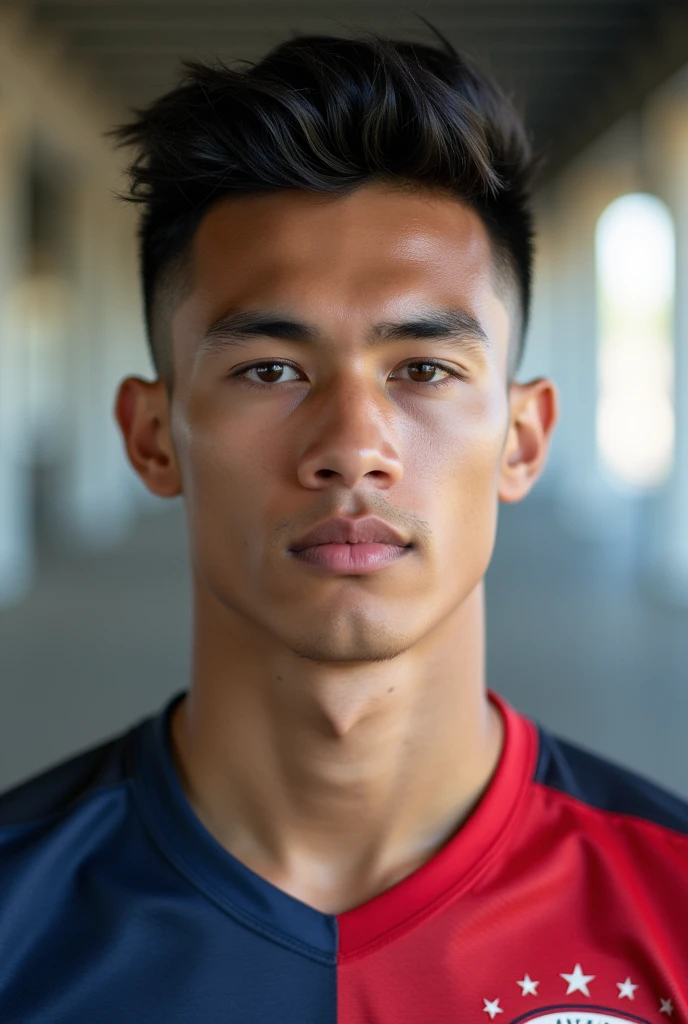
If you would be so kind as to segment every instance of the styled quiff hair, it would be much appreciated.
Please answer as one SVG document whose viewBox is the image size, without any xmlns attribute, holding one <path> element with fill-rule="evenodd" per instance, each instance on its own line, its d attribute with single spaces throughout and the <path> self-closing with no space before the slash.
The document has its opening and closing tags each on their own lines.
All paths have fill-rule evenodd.
<svg viewBox="0 0 688 1024">
<path fill-rule="evenodd" d="M 109 130 L 119 145 L 135 145 L 137 154 L 128 168 L 129 190 L 118 197 L 143 205 L 139 229 L 140 262 L 148 343 L 156 373 L 172 393 L 173 381 L 169 319 L 185 286 L 185 259 L 196 228 L 209 206 L 225 197 L 294 189 L 342 197 L 369 183 L 439 191 L 466 202 L 482 218 L 492 242 L 498 279 L 517 296 L 508 369 L 508 383 L 520 366 L 530 305 L 534 231 L 530 198 L 536 161 L 519 115 L 498 86 L 424 20 L 441 41 L 444 48 L 361 33 L 350 39 L 316 35 L 294 37 L 276 46 L 258 63 L 183 61 L 181 83 L 145 108 L 132 110 L 135 120 Z"/>
</svg>

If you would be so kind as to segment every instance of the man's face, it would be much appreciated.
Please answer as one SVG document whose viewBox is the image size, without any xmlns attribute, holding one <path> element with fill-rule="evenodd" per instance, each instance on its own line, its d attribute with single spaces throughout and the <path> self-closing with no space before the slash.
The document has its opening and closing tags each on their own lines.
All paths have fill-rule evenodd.
<svg viewBox="0 0 688 1024">
<path fill-rule="evenodd" d="M 210 208 L 198 227 L 191 249 L 191 287 L 170 321 L 176 389 L 171 411 L 171 433 L 185 502 L 196 585 L 210 592 L 236 623 L 247 619 L 276 642 L 305 657 L 323 662 L 383 660 L 405 651 L 455 611 L 483 577 L 491 558 L 497 525 L 498 489 L 509 422 L 507 362 L 511 321 L 507 301 L 496 292 L 491 245 L 479 216 L 458 201 L 438 195 L 401 193 L 374 186 L 336 200 L 296 191 L 224 200 Z M 333 575 L 305 564 L 290 554 L 290 544 L 312 526 L 335 515 L 357 516 L 377 514 L 408 537 L 413 547 L 405 556 L 367 575 Z M 254 335 L 233 346 L 218 328 L 204 344 L 205 333 L 228 311 L 271 311 L 286 319 L 308 322 L 321 340 Z M 485 337 L 468 327 L 463 340 L 418 337 L 367 345 L 373 326 L 417 319 L 431 310 L 459 310 L 477 322 Z M 260 363 L 245 376 L 237 372 Z"/>
</svg>

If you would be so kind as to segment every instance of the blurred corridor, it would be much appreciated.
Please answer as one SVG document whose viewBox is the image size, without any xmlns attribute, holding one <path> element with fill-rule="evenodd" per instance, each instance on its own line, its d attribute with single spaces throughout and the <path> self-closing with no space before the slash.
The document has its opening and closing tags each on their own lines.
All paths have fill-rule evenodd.
<svg viewBox="0 0 688 1024">
<path fill-rule="evenodd" d="M 460 2 L 423 9 L 455 44 L 478 57 L 516 97 L 538 144 L 550 153 L 537 200 L 539 237 L 533 314 L 519 381 L 547 374 L 560 388 L 561 414 L 545 474 L 522 505 L 501 506 L 496 553 L 487 578 L 488 684 L 543 724 L 688 796 L 688 286 L 688 4 L 666 2 Z M 127 374 L 151 377 L 139 296 L 134 212 L 114 199 L 123 161 L 101 133 L 126 117 L 127 106 L 146 101 L 174 84 L 182 56 L 254 58 L 293 30 L 345 34 L 346 25 L 428 40 L 410 13 L 387 3 L 331 3 L 326 14 L 305 0 L 283 9 L 276 4 L 145 3 L 39 0 L 33 3 L 0 3 L 0 715 L 0 788 L 124 727 L 188 684 L 191 601 L 182 504 L 150 498 L 127 462 L 112 411 L 117 382 Z"/>
</svg>

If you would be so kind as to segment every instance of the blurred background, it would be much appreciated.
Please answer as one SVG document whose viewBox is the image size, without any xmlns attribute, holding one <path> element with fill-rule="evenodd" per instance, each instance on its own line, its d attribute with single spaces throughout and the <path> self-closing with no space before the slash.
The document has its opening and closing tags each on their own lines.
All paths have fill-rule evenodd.
<svg viewBox="0 0 688 1024">
<path fill-rule="evenodd" d="M 497 543 L 487 578 L 487 684 L 545 726 L 688 797 L 688 3 L 665 0 L 425 0 L 417 10 L 495 75 L 520 108 L 537 145 L 549 158 L 537 196 L 538 246 L 534 311 L 519 381 L 549 375 L 559 387 L 562 412 L 545 473 L 524 503 L 501 506 Z M 175 83 L 181 56 L 257 59 L 277 42 L 296 32 L 344 35 L 361 27 L 419 41 L 433 41 L 409 5 L 381 0 L 0 0 L 0 789 L 118 732 L 188 686 L 191 616 L 187 547 L 182 499 L 162 500 L 148 495 L 127 462 L 112 410 L 118 381 L 127 374 L 153 375 L 144 340 L 135 245 L 135 212 L 113 198 L 126 154 L 115 153 L 102 132 Z"/>
</svg>

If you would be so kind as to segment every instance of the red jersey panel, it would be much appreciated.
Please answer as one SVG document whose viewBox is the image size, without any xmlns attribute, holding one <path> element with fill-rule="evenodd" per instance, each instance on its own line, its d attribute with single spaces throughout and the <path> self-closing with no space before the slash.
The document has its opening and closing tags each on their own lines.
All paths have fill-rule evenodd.
<svg viewBox="0 0 688 1024">
<path fill-rule="evenodd" d="M 489 694 L 506 719 L 505 749 L 493 781 L 468 822 L 441 852 L 417 872 L 374 900 L 339 917 L 338 1020 L 342 1024 L 486 1024 L 489 1020 L 505 1024 L 617 1024 L 621 1022 L 688 1023 L 688 817 L 686 804 L 648 781 L 548 735 L 493 693 Z"/>
</svg>

